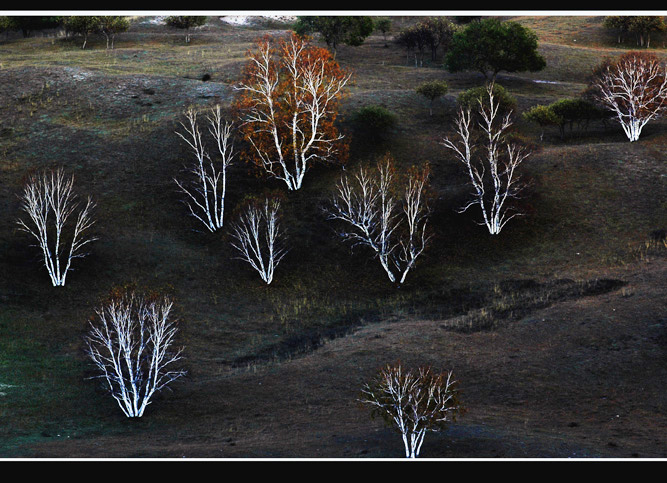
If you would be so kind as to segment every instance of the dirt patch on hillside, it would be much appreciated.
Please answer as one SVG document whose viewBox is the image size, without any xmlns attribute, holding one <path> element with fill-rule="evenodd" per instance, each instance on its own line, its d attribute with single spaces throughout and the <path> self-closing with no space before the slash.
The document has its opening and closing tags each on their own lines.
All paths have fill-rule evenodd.
<svg viewBox="0 0 667 483">
<path fill-rule="evenodd" d="M 441 370 L 453 369 L 460 383 L 468 413 L 445 432 L 427 435 L 422 452 L 424 458 L 495 457 L 665 457 L 667 453 L 667 399 L 661 384 L 667 376 L 667 319 L 665 315 L 667 261 L 655 260 L 632 270 L 620 270 L 606 275 L 624 279 L 628 285 L 608 293 L 560 302 L 492 331 L 465 333 L 448 330 L 446 321 L 397 319 L 368 325 L 350 335 L 329 342 L 311 354 L 289 361 L 228 372 L 216 378 L 197 379 L 155 402 L 155 410 L 134 424 L 128 421 L 128 434 L 90 436 L 35 445 L 30 454 L 45 457 L 403 457 L 400 437 L 369 417 L 367 410 L 357 403 L 360 388 L 382 364 L 400 359 L 405 365 L 430 364 Z"/>
</svg>

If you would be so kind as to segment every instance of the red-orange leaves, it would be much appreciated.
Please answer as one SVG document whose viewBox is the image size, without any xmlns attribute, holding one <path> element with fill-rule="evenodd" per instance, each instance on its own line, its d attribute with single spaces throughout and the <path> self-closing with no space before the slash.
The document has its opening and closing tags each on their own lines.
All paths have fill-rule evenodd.
<svg viewBox="0 0 667 483">
<path fill-rule="evenodd" d="M 290 190 L 300 189 L 306 171 L 314 161 L 344 163 L 348 146 L 342 142 L 342 137 L 335 126 L 340 100 L 351 75 L 342 69 L 327 50 L 310 45 L 306 39 L 293 34 L 279 39 L 265 37 L 257 41 L 254 50 L 248 52 L 248 61 L 244 69 L 242 79 L 237 88 L 240 94 L 234 103 L 242 122 L 239 130 L 252 147 L 247 154 L 247 160 L 262 168 L 270 175 L 285 182 Z"/>
</svg>

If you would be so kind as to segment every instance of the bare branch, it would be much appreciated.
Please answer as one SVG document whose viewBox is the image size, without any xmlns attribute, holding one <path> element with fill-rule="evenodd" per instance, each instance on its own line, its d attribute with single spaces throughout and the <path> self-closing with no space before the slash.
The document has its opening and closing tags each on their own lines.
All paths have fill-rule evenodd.
<svg viewBox="0 0 667 483">
<path fill-rule="evenodd" d="M 77 212 L 79 205 L 73 190 L 74 177 L 67 178 L 61 168 L 56 170 L 45 171 L 30 177 L 21 196 L 22 209 L 29 216 L 27 221 L 19 219 L 17 222 L 22 230 L 33 236 L 37 241 L 42 251 L 44 264 L 49 274 L 53 286 L 64 286 L 68 272 L 71 268 L 71 263 L 74 258 L 82 258 L 87 254 L 82 251 L 84 246 L 97 239 L 86 234 L 94 223 L 92 212 L 95 205 L 89 197 L 84 207 Z M 76 213 L 73 225 L 67 221 Z"/>
<path fill-rule="evenodd" d="M 392 161 L 388 158 L 379 162 L 376 170 L 372 172 L 363 167 L 350 180 L 346 174 L 340 180 L 330 206 L 326 209 L 329 219 L 343 221 L 346 228 L 338 234 L 344 239 L 350 241 L 355 245 L 362 245 L 370 247 L 378 258 L 390 281 L 403 283 L 416 260 L 422 253 L 429 239 L 426 230 L 426 222 L 430 211 L 424 194 L 428 178 L 428 170 L 410 172 L 404 194 L 402 213 L 392 194 L 395 183 Z M 403 224 L 407 225 L 403 231 Z"/>
<path fill-rule="evenodd" d="M 171 351 L 177 331 L 176 323 L 168 320 L 173 303 L 167 296 L 152 301 L 137 297 L 133 292 L 120 297 L 114 298 L 96 311 L 98 320 L 90 323 L 90 329 L 87 339 L 87 351 L 93 362 L 100 372 L 100 378 L 104 379 L 112 395 L 125 415 L 131 418 L 142 416 L 153 395 L 175 380 L 185 375 L 185 371 L 171 368 L 174 363 L 181 359 L 182 348 Z"/>
<path fill-rule="evenodd" d="M 522 215 L 507 204 L 508 200 L 516 199 L 524 186 L 515 170 L 530 154 L 523 148 L 504 142 L 504 136 L 512 124 L 509 113 L 502 118 L 498 118 L 499 105 L 495 102 L 492 83 L 486 87 L 489 98 L 488 107 L 480 98 L 479 111 L 481 118 L 479 125 L 485 138 L 484 155 L 476 156 L 478 150 L 472 139 L 470 110 L 460 110 L 455 122 L 457 141 L 446 138 L 440 143 L 454 152 L 459 160 L 466 168 L 472 190 L 472 199 L 459 212 L 463 212 L 472 206 L 480 206 L 484 223 L 490 234 L 499 234 L 507 222 L 514 217 Z M 505 150 L 501 149 L 503 143 Z"/>
<path fill-rule="evenodd" d="M 238 221 L 232 228 L 232 235 L 235 240 L 232 244 L 241 254 L 239 258 L 250 264 L 259 274 L 262 280 L 268 284 L 272 282 L 275 269 L 287 252 L 283 245 L 284 233 L 279 224 L 279 216 L 280 202 L 276 200 L 271 200 L 267 198 L 262 206 L 252 202 L 241 215 Z"/>
<path fill-rule="evenodd" d="M 420 367 L 416 372 L 404 370 L 400 362 L 394 365 L 388 365 L 380 371 L 372 382 L 363 386 L 361 403 L 371 405 L 373 415 L 379 415 L 402 435 L 406 458 L 415 458 L 419 456 L 426 431 L 438 431 L 444 429 L 446 424 L 454 420 L 457 414 L 465 411 L 458 399 L 458 391 L 451 371 L 447 374 L 435 374 L 430 367 Z"/>
<path fill-rule="evenodd" d="M 202 141 L 202 136 L 198 125 L 197 112 L 194 108 L 190 108 L 185 112 L 186 122 L 181 124 L 186 134 L 176 133 L 191 149 L 196 160 L 188 169 L 192 179 L 186 183 L 174 180 L 182 192 L 187 196 L 185 203 L 188 207 L 191 214 L 206 226 L 209 231 L 214 232 L 223 227 L 224 221 L 227 169 L 231 164 L 235 155 L 231 135 L 232 124 L 223 120 L 220 106 L 216 105 L 207 115 L 207 119 L 209 126 L 208 130 L 215 142 L 219 157 L 217 165 L 208 153 Z"/>
</svg>

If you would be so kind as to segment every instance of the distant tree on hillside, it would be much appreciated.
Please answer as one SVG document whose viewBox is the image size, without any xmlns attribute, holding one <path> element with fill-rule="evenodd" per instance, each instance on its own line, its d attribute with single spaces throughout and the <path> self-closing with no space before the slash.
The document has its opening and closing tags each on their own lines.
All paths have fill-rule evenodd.
<svg viewBox="0 0 667 483">
<path fill-rule="evenodd" d="M 404 444 L 406 458 L 418 458 L 425 435 L 429 431 L 441 431 L 459 415 L 465 411 L 459 399 L 459 392 L 452 372 L 438 374 L 429 366 L 423 366 L 415 371 L 405 370 L 400 362 L 393 365 L 389 364 L 378 372 L 372 381 L 364 385 L 360 402 L 372 407 L 372 416 L 379 416 L 400 433 Z"/>
<path fill-rule="evenodd" d="M 621 44 L 624 40 L 626 35 L 629 31 L 629 21 L 631 17 L 623 16 L 606 16 L 603 22 L 603 27 L 615 33 L 617 39 L 617 43 Z"/>
<path fill-rule="evenodd" d="M 661 16 L 635 16 L 630 20 L 629 29 L 630 32 L 636 34 L 638 45 L 642 47 L 650 48 L 650 37 L 652 32 L 658 32 L 663 31 L 667 28 Z"/>
<path fill-rule="evenodd" d="M 565 129 L 568 125 L 571 133 L 574 125 L 580 128 L 587 128 L 589 123 L 596 120 L 606 120 L 609 116 L 609 111 L 598 106 L 592 102 L 583 98 L 567 98 L 558 100 L 548 105 L 537 105 L 524 112 L 523 116 L 527 121 L 536 123 L 543 128 L 550 125 L 556 126 L 559 128 L 561 140 L 565 138 Z M 544 130 L 539 138 L 543 139 Z"/>
<path fill-rule="evenodd" d="M 234 102 L 234 107 L 240 118 L 239 130 L 252 147 L 246 153 L 247 159 L 273 177 L 285 183 L 289 190 L 300 190 L 306 172 L 314 162 L 335 163 L 344 163 L 348 145 L 343 142 L 335 123 L 339 108 L 339 102 L 351 75 L 341 68 L 327 49 L 314 47 L 296 33 L 284 38 L 275 39 L 266 37 L 257 41 L 255 50 L 250 52 L 240 83 L 235 88 L 239 93 Z"/>
<path fill-rule="evenodd" d="M 106 38 L 106 48 L 109 49 L 109 48 L 113 49 L 114 47 L 115 36 L 120 33 L 127 31 L 130 26 L 129 20 L 125 17 L 121 16 L 99 16 L 98 21 L 97 30 Z"/>
<path fill-rule="evenodd" d="M 430 47 L 432 34 L 426 26 L 420 23 L 409 27 L 401 31 L 395 38 L 395 42 L 405 47 L 408 60 L 411 53 L 414 55 L 414 65 L 419 67 L 423 66 L 425 52 Z"/>
<path fill-rule="evenodd" d="M 429 112 L 432 116 L 433 108 L 433 104 L 435 100 L 445 95 L 448 91 L 448 84 L 444 81 L 432 81 L 423 83 L 417 87 L 416 92 L 429 100 Z"/>
<path fill-rule="evenodd" d="M 85 49 L 89 36 L 99 31 L 100 21 L 100 17 L 94 16 L 69 16 L 67 17 L 63 17 L 63 24 L 67 32 L 82 36 L 83 38 L 82 49 Z"/>
<path fill-rule="evenodd" d="M 614 32 L 617 38 L 617 43 L 622 44 L 629 34 L 634 34 L 636 38 L 636 42 L 638 46 L 643 46 L 650 47 L 650 37 L 651 33 L 665 30 L 666 28 L 663 17 L 659 16 L 606 16 L 602 25 L 607 29 Z"/>
<path fill-rule="evenodd" d="M 442 50 L 447 51 L 455 33 L 459 29 L 450 21 L 444 17 L 431 17 L 423 21 L 423 26 L 429 33 L 429 46 L 431 50 L 431 60 L 436 62 L 438 49 L 442 47 Z"/>
<path fill-rule="evenodd" d="M 339 44 L 344 44 L 354 46 L 360 46 L 368 36 L 372 33 L 375 28 L 373 18 L 369 16 L 299 16 L 294 27 L 295 33 L 299 35 L 310 35 L 314 33 L 319 33 L 329 48 L 331 48 L 335 53 Z"/>
<path fill-rule="evenodd" d="M 384 42 L 387 47 L 387 34 L 391 31 L 392 27 L 392 22 L 390 18 L 386 17 L 381 17 L 375 21 L 375 28 L 383 34 Z"/>
<path fill-rule="evenodd" d="M 167 25 L 174 28 L 185 30 L 185 42 L 189 43 L 191 39 L 191 29 L 205 25 L 208 17 L 204 16 L 170 16 L 165 19 L 166 26 Z"/>
<path fill-rule="evenodd" d="M 644 126 L 650 121 L 663 113 L 667 107 L 667 67 L 653 54 L 645 52 L 628 52 L 616 60 L 605 61 L 602 65 L 596 68 L 592 85 L 597 99 L 616 116 L 630 142 L 638 140 Z"/>
<path fill-rule="evenodd" d="M 546 60 L 537 52 L 538 40 L 535 33 L 517 22 L 509 21 L 502 22 L 495 18 L 487 18 L 481 21 L 469 23 L 462 31 L 455 34 L 449 48 L 446 59 L 446 64 L 450 72 L 456 72 L 468 70 L 475 70 L 481 72 L 487 80 L 494 80 L 499 72 L 519 72 L 528 71 L 533 72 L 541 70 L 546 66 Z"/>
<path fill-rule="evenodd" d="M 447 19 L 443 17 L 431 17 L 406 28 L 395 37 L 395 41 L 400 45 L 404 46 L 409 54 L 414 53 L 416 66 L 423 66 L 424 54 L 428 49 L 431 53 L 431 61 L 437 61 L 437 53 L 439 48 L 446 51 L 450 44 L 457 27 Z"/>
<path fill-rule="evenodd" d="M 7 16 L 7 30 L 21 30 L 23 37 L 27 37 L 34 31 L 60 27 L 62 17 L 36 16 Z"/>
</svg>

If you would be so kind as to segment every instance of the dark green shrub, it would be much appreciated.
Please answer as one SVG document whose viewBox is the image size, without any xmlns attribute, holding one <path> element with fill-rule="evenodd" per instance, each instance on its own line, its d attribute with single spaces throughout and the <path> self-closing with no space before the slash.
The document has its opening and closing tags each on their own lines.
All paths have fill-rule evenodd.
<svg viewBox="0 0 667 483">
<path fill-rule="evenodd" d="M 448 84 L 444 81 L 429 81 L 431 82 L 426 82 L 417 87 L 416 92 L 421 95 L 427 98 L 430 102 L 429 108 L 430 110 L 430 115 L 432 115 L 432 109 L 434 101 L 439 98 L 445 95 L 448 91 Z"/>
<path fill-rule="evenodd" d="M 397 115 L 380 105 L 368 105 L 357 110 L 352 114 L 351 119 L 355 134 L 367 141 L 374 142 L 379 142 L 386 141 L 397 124 Z"/>
</svg>

